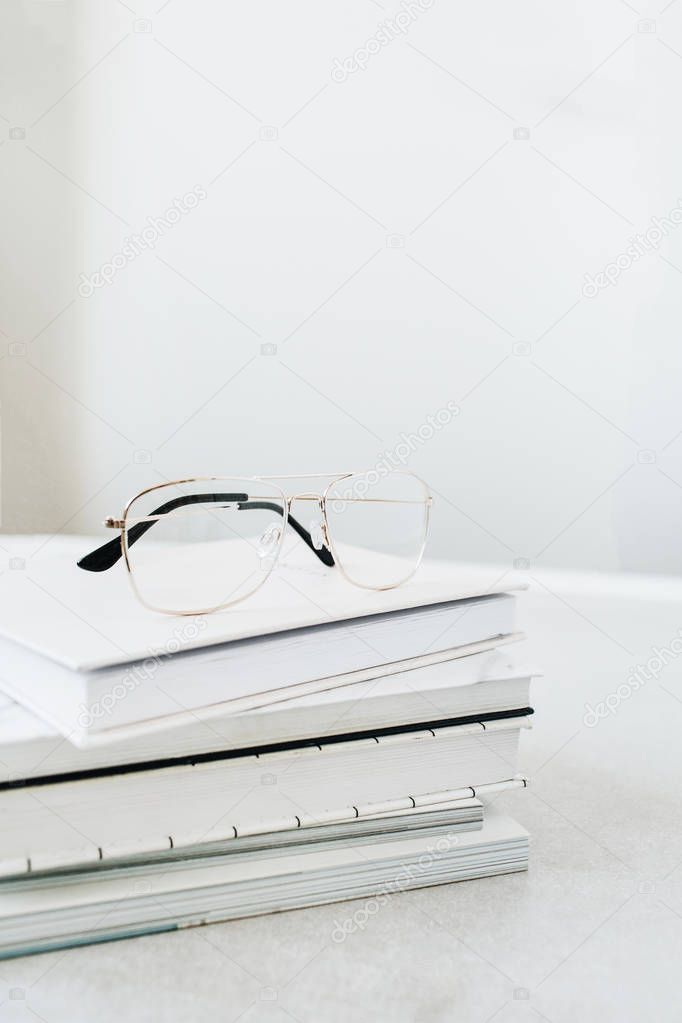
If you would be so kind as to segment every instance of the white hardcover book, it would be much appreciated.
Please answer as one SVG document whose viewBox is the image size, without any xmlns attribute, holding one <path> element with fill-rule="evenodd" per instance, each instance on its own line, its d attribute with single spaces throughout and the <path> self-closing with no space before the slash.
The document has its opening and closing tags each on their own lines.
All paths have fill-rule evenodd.
<svg viewBox="0 0 682 1023">
<path fill-rule="evenodd" d="M 528 863 L 528 835 L 524 828 L 491 809 L 481 829 L 463 832 L 443 819 L 438 827 L 357 844 L 344 838 L 276 849 L 230 853 L 182 860 L 162 865 L 146 865 L 5 882 L 0 910 L 0 958 L 104 940 L 134 936 L 366 896 L 388 899 L 391 894 L 408 889 L 525 870 Z M 349 924 L 340 908 L 331 940 L 344 940 Z"/>
<path fill-rule="evenodd" d="M 261 755 L 245 755 L 199 763 L 49 784 L 24 786 L 0 792 L 0 812 L 4 824 L 0 836 L 0 873 L 5 875 L 68 865 L 79 866 L 132 855 L 225 840 L 256 831 L 276 831 L 323 823 L 330 812 L 335 819 L 342 810 L 350 817 L 363 815 L 369 805 L 387 804 L 387 809 L 399 809 L 395 802 L 402 800 L 404 808 L 434 801 L 430 795 L 505 781 L 516 775 L 520 728 L 529 727 L 525 717 L 308 746 Z"/>
<path fill-rule="evenodd" d="M 195 617 L 171 617 L 148 611 L 135 601 L 122 572 L 105 578 L 78 570 L 75 563 L 77 552 L 87 550 L 93 538 L 60 538 L 26 561 L 25 570 L 0 575 L 0 688 L 77 742 L 99 731 L 234 700 L 236 710 L 296 695 L 297 685 L 309 692 L 347 683 L 352 673 L 401 670 L 415 657 L 426 663 L 453 658 L 459 649 L 513 634 L 515 627 L 513 581 L 496 578 L 495 572 L 464 570 L 449 562 L 425 562 L 415 576 L 403 586 L 380 592 L 355 588 L 332 569 L 299 563 L 296 549 L 257 593 L 237 606 L 215 614 Z"/>
<path fill-rule="evenodd" d="M 0 694 L 0 784 L 30 779 L 109 769 L 152 761 L 168 763 L 183 758 L 194 758 L 232 750 L 258 750 L 279 744 L 318 740 L 335 735 L 354 735 L 406 726 L 528 711 L 531 670 L 519 664 L 504 650 L 494 650 L 339 687 L 238 713 L 220 705 L 91 736 L 84 745 L 77 746 L 62 736 L 56 729 L 8 697 Z"/>
</svg>

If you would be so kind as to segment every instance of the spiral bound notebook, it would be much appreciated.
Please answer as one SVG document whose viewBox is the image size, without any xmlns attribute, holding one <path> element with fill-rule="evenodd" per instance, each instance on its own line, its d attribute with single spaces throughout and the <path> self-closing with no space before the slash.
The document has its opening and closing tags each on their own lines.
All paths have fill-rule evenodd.
<svg viewBox="0 0 682 1023">
<path fill-rule="evenodd" d="M 313 828 L 302 842 L 300 833 L 236 840 L 232 846 L 190 857 L 178 857 L 171 863 L 130 863 L 80 872 L 29 876 L 4 883 L 4 896 L 0 906 L 0 958 L 89 943 L 168 931 L 190 926 L 368 896 L 383 900 L 408 889 L 526 870 L 528 862 L 528 836 L 524 828 L 489 808 L 481 825 L 478 800 L 469 800 L 469 806 L 450 802 L 409 812 L 401 818 L 404 830 L 393 834 L 381 829 L 382 819 L 351 822 L 332 833 L 329 827 Z M 353 921 L 340 905 L 331 940 L 342 941 Z"/>
<path fill-rule="evenodd" d="M 29 784 L 0 793 L 3 827 L 0 836 L 0 876 L 66 866 L 78 867 L 131 854 L 135 850 L 146 853 L 219 841 L 255 831 L 278 831 L 324 821 L 329 812 L 359 815 L 367 805 L 395 804 L 398 799 L 406 808 L 432 793 L 498 783 L 516 776 L 520 730 L 529 727 L 528 718 L 520 717 L 355 739 L 183 765 L 39 785 Z"/>
</svg>

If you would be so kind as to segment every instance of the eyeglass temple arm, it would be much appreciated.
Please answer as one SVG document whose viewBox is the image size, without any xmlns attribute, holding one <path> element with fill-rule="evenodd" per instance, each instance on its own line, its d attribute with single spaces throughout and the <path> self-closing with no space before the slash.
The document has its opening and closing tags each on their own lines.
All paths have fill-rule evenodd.
<svg viewBox="0 0 682 1023">
<path fill-rule="evenodd" d="M 236 503 L 239 510 L 271 510 L 283 517 L 284 511 L 282 506 L 274 502 L 249 501 L 247 493 L 237 494 L 212 494 L 186 495 L 174 499 L 160 506 L 150 514 L 155 515 L 162 515 L 181 507 L 193 504 L 227 502 Z M 97 572 L 106 571 L 118 562 L 122 556 L 121 539 L 117 537 L 85 555 L 77 563 L 78 567 L 86 571 Z M 326 566 L 333 567 L 335 563 L 331 554 L 326 548 L 316 549 L 310 533 L 293 516 L 289 515 L 287 521 L 302 540 Z M 127 542 L 128 548 L 139 540 L 158 520 L 134 523 L 127 531 Z"/>
</svg>

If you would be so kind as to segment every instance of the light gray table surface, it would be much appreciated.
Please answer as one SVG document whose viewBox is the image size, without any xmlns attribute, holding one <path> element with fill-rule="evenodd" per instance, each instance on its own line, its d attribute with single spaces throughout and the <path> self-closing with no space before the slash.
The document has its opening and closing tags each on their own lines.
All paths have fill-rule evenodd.
<svg viewBox="0 0 682 1023">
<path fill-rule="evenodd" d="M 496 802 L 531 832 L 531 863 L 529 873 L 396 894 L 341 944 L 332 940 L 333 927 L 363 903 L 347 903 L 0 962 L 0 1021 L 170 1021 L 211 1020 L 273 1023 L 358 1020 L 576 1023 L 680 1020 L 682 1012 L 679 978 L 682 955 L 682 659 L 663 655 L 668 665 L 636 688 L 627 681 L 633 668 L 645 664 L 682 633 L 682 583 L 615 577 L 530 573 L 531 590 L 521 598 L 523 623 L 532 638 L 522 653 L 546 673 L 533 686 L 534 728 L 522 735 L 522 769 L 533 779 L 530 788 L 500 796 Z M 596 722 L 586 711 L 611 695 L 611 713 Z"/>
</svg>

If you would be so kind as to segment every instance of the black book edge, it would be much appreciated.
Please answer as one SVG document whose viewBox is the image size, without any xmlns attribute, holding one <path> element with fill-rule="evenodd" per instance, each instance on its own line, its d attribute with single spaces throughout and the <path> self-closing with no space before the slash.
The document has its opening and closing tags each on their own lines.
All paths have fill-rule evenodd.
<svg viewBox="0 0 682 1023">
<path fill-rule="evenodd" d="M 469 724 L 480 723 L 485 729 L 485 722 L 532 715 L 535 711 L 529 707 L 435 720 L 405 725 L 397 725 L 376 729 L 343 733 L 304 740 L 291 740 L 259 746 L 245 747 L 202 754 L 160 759 L 106 767 L 81 770 L 1 782 L 0 791 L 24 787 L 41 786 L 69 781 L 76 781 L 119 774 L 136 773 L 177 766 L 193 766 L 198 764 L 255 755 L 260 756 L 278 752 L 343 743 L 360 740 Z"/>
</svg>

